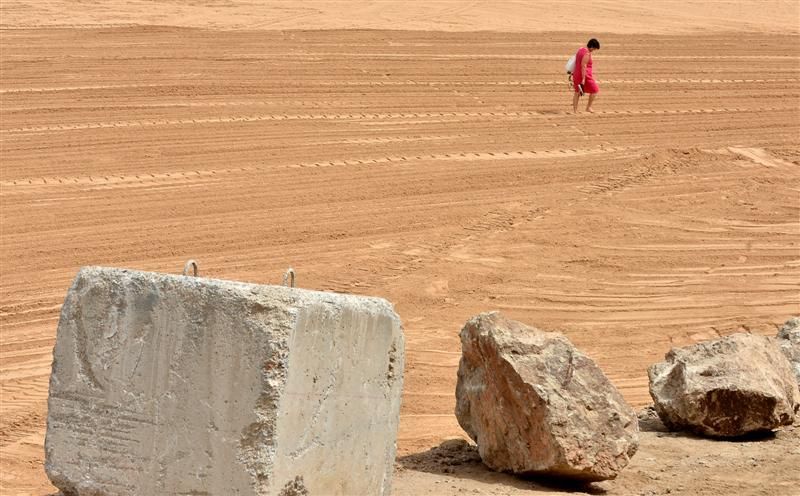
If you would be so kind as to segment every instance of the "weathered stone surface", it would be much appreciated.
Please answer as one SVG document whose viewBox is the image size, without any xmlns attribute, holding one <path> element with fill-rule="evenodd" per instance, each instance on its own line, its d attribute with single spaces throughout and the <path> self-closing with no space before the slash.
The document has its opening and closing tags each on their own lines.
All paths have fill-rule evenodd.
<svg viewBox="0 0 800 496">
<path fill-rule="evenodd" d="M 797 385 L 788 362 L 778 349 L 772 338 L 744 333 L 739 333 L 681 348 L 674 348 L 665 356 L 666 360 L 649 367 L 650 392 L 659 416 L 666 426 L 672 430 L 686 430 L 704 435 L 718 437 L 731 437 L 769 430 L 792 423 L 800 400 Z"/>
<path fill-rule="evenodd" d="M 562 334 L 545 332 L 505 318 L 497 312 L 478 315 L 469 320 L 461 331 L 462 355 L 458 373 L 456 415 L 461 426 L 477 444 L 482 461 L 495 470 L 526 474 L 539 473 L 593 481 L 614 478 L 628 463 L 638 447 L 638 429 L 637 416 L 594 362 L 578 350 Z"/>
<path fill-rule="evenodd" d="M 640 432 L 667 432 L 669 431 L 664 425 L 657 413 L 653 405 L 648 405 L 640 410 L 637 414 L 638 418 Z"/>
<path fill-rule="evenodd" d="M 793 370 L 796 380 L 800 385 L 800 317 L 793 317 L 786 322 L 779 330 L 777 337 L 779 346 L 784 354 L 789 360 Z"/>
<path fill-rule="evenodd" d="M 287 288 L 106 268 L 83 268 L 68 292 L 59 323 L 50 387 L 45 466 L 52 483 L 68 495 L 169 495 L 390 494 L 403 374 L 403 341 L 399 319 L 385 300 Z"/>
</svg>

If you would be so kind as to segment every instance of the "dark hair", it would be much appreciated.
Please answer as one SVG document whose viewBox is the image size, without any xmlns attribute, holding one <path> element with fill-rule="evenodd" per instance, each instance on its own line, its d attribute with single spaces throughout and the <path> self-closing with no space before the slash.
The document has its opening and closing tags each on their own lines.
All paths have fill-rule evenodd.
<svg viewBox="0 0 800 496">
<path fill-rule="evenodd" d="M 594 38 L 593 38 L 589 40 L 587 44 L 587 48 L 601 49 L 600 48 L 600 44 L 598 40 Z"/>
</svg>

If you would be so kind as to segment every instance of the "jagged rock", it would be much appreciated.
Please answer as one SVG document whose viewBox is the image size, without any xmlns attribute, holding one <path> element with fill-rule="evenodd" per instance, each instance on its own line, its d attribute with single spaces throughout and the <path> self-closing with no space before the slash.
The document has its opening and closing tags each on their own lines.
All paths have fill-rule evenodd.
<svg viewBox="0 0 800 496">
<path fill-rule="evenodd" d="M 636 414 L 593 361 L 574 347 L 566 337 L 558 333 L 545 332 L 505 318 L 497 312 L 477 315 L 468 321 L 461 332 L 462 354 L 458 374 L 456 415 L 461 426 L 477 443 L 481 458 L 491 469 L 522 474 L 544 474 L 594 481 L 614 478 L 628 463 L 638 448 L 638 427 Z"/>
<path fill-rule="evenodd" d="M 793 317 L 786 322 L 779 330 L 777 337 L 780 348 L 791 363 L 796 380 L 800 385 L 800 317 Z"/>
<path fill-rule="evenodd" d="M 673 430 L 684 430 L 715 437 L 731 437 L 775 429 L 782 425 L 791 424 L 797 411 L 800 394 L 789 363 L 776 346 L 772 337 L 742 333 L 681 348 L 674 348 L 665 356 L 666 360 L 649 367 L 650 392 L 659 416 L 667 427 Z"/>
</svg>

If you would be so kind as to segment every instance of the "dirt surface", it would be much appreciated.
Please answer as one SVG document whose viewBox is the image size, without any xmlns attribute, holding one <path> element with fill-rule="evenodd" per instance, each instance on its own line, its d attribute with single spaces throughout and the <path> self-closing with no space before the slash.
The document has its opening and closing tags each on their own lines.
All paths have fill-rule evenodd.
<svg viewBox="0 0 800 496">
<path fill-rule="evenodd" d="M 287 266 L 295 267 L 301 287 L 383 296 L 394 302 L 406 326 L 407 358 L 396 487 L 397 494 L 446 494 L 576 490 L 492 474 L 468 459 L 450 472 L 426 466 L 426 454 L 446 436 L 462 434 L 453 413 L 460 326 L 473 314 L 491 309 L 538 327 L 561 330 L 601 365 L 629 402 L 638 407 L 649 402 L 645 370 L 671 347 L 741 330 L 770 334 L 800 309 L 800 57 L 786 49 L 800 42 L 798 35 L 764 34 L 768 9 L 749 8 L 745 32 L 685 36 L 605 34 L 594 66 L 601 88 L 594 115 L 569 115 L 571 96 L 562 73 L 565 60 L 587 37 L 571 33 L 387 31 L 264 31 L 254 19 L 248 31 L 128 26 L 122 6 L 101 26 L 100 6 L 63 19 L 63 2 L 2 2 L 1 56 L 0 309 L 0 493 L 45 495 L 51 490 L 42 468 L 47 386 L 58 312 L 69 283 L 80 265 L 109 265 L 179 273 L 186 259 L 198 258 L 203 276 L 277 284 Z M 797 428 L 767 440 L 720 443 L 682 436 L 645 432 L 641 451 L 619 480 L 585 490 L 615 494 L 789 494 L 800 462 Z M 178 2 L 159 2 L 146 12 L 154 15 Z M 688 27 L 702 21 L 679 12 Z"/>
<path fill-rule="evenodd" d="M 437 446 L 423 452 L 400 457 L 396 464 L 394 496 L 404 496 L 480 494 L 505 496 L 582 494 L 595 495 L 632 495 L 651 496 L 671 494 L 692 495 L 796 495 L 800 480 L 796 468 L 800 458 L 800 427 L 794 426 L 779 432 L 774 436 L 728 441 L 713 441 L 679 433 L 668 433 L 659 422 L 659 427 L 642 432 L 640 449 L 628 467 L 613 481 L 585 484 L 535 478 L 524 478 L 493 472 L 481 463 L 475 446 L 465 445 L 457 449 L 447 446 Z"/>
<path fill-rule="evenodd" d="M 287 0 L 102 0 L 3 0 L 1 27 L 22 28 L 56 26 L 73 28 L 135 26 L 139 25 L 193 27 L 229 30 L 235 29 L 262 30 L 301 29 L 354 29 L 452 31 L 550 32 L 554 31 L 634 33 L 652 34 L 705 33 L 712 31 L 747 31 L 800 34 L 800 4 L 793 0 L 662 0 L 647 2 L 639 0 L 594 0 L 590 6 L 579 0 L 506 0 L 495 2 L 475 0 L 431 0 L 412 2 L 393 0 L 319 0 L 304 2 Z"/>
</svg>

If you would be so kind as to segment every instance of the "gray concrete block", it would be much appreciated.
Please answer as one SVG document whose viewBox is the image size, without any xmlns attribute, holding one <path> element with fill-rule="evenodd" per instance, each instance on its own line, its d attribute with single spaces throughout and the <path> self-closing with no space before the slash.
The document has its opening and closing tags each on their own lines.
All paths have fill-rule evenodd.
<svg viewBox="0 0 800 496">
<path fill-rule="evenodd" d="M 404 346 L 400 322 L 391 305 L 381 299 L 129 270 L 89 267 L 81 269 L 68 292 L 59 323 L 49 392 L 45 468 L 52 483 L 66 494 L 91 495 L 211 495 L 390 494 L 403 375 Z"/>
</svg>

